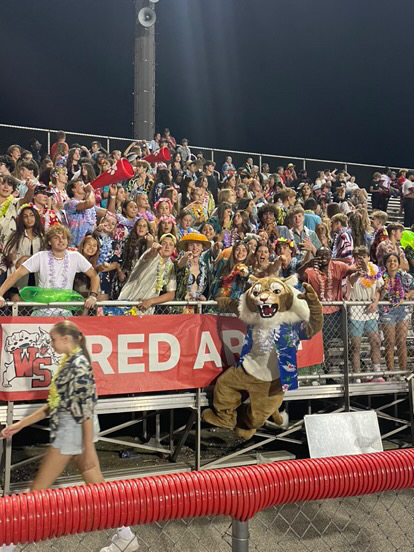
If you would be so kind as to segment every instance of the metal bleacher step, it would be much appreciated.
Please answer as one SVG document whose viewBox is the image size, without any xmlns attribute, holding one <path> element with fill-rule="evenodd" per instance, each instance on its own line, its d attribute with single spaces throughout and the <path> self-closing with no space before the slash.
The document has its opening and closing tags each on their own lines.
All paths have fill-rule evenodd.
<svg viewBox="0 0 414 552">
<path fill-rule="evenodd" d="M 287 451 L 271 451 L 267 452 L 263 451 L 243 454 L 227 459 L 225 457 L 223 462 L 214 461 L 214 465 L 214 469 L 221 468 L 238 467 L 250 465 L 254 465 L 277 462 L 296 459 L 296 456 Z M 212 462 L 208 461 L 205 465 L 205 467 L 201 466 L 201 470 L 206 469 L 212 469 L 208 467 L 213 464 Z M 256 435 L 263 436 L 260 433 Z"/>
<path fill-rule="evenodd" d="M 126 468 L 117 468 L 113 470 L 104 470 L 103 474 L 106 481 L 114 481 L 152 476 L 165 475 L 173 473 L 181 473 L 191 471 L 191 467 L 184 463 L 174 463 L 170 464 L 164 463 L 163 464 L 151 466 L 133 466 Z M 85 484 L 79 474 L 74 475 L 59 477 L 51 488 L 61 488 L 71 486 Z M 30 487 L 31 481 L 25 481 L 21 482 L 11 483 L 10 487 L 11 493 L 18 493 L 27 492 Z"/>
</svg>

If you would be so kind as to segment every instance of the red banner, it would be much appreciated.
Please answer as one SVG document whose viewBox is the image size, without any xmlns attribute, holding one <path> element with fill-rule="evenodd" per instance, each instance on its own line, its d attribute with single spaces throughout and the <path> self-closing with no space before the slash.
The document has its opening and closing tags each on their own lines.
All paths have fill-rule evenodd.
<svg viewBox="0 0 414 552">
<path fill-rule="evenodd" d="M 156 315 L 137 317 L 79 317 L 74 320 L 86 336 L 92 360 L 99 395 L 113 395 L 201 388 L 207 386 L 227 367 L 233 365 L 239 356 L 245 333 L 245 326 L 239 319 L 232 317 L 218 317 L 210 315 Z M 18 317 L 14 318 L 2 318 L 0 400 L 25 400 L 45 398 L 53 374 L 57 367 L 59 358 L 52 349 L 49 333 L 57 318 Z M 298 355 L 298 367 L 321 363 L 323 357 L 322 338 L 320 333 L 310 341 L 302 343 Z"/>
</svg>

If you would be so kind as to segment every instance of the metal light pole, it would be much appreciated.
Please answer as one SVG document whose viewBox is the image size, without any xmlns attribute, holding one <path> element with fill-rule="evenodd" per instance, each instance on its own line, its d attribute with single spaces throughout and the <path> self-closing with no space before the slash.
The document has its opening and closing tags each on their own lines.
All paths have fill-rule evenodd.
<svg viewBox="0 0 414 552">
<path fill-rule="evenodd" d="M 134 83 L 134 139 L 148 140 L 152 139 L 155 131 L 155 25 L 156 17 L 155 12 L 147 0 L 135 0 L 135 60 Z"/>
</svg>

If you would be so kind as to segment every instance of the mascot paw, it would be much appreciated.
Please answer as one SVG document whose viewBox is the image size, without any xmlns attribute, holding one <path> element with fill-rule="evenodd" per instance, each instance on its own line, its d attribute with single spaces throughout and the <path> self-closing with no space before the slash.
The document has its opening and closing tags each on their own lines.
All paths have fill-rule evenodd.
<svg viewBox="0 0 414 552">
<path fill-rule="evenodd" d="M 302 299 L 308 302 L 319 302 L 318 296 L 311 285 L 307 283 L 303 283 L 303 287 L 305 291 L 305 293 L 298 295 L 298 299 Z"/>
<path fill-rule="evenodd" d="M 235 425 L 230 423 L 226 424 L 215 414 L 213 410 L 208 408 L 209 409 L 205 409 L 202 413 L 202 420 L 212 425 L 223 428 L 230 429 L 234 429 Z"/>
<path fill-rule="evenodd" d="M 237 427 L 236 426 L 235 431 L 236 435 L 241 438 L 247 441 L 248 440 L 249 440 L 255 435 L 256 431 L 256 429 L 244 429 Z"/>
<path fill-rule="evenodd" d="M 234 299 L 232 299 L 229 297 L 219 297 L 216 299 L 219 310 L 223 311 L 223 312 L 236 314 L 238 313 L 238 309 L 239 301 Z"/>
<path fill-rule="evenodd" d="M 272 415 L 272 419 L 276 426 L 281 429 L 288 429 L 289 425 L 289 417 L 287 411 L 282 411 L 284 412 L 278 412 Z"/>
</svg>

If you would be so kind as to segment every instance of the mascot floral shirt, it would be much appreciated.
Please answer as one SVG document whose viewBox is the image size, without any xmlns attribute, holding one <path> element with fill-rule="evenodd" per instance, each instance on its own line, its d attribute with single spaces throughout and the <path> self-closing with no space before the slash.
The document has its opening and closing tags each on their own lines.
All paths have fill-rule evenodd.
<svg viewBox="0 0 414 552">
<path fill-rule="evenodd" d="M 246 371 L 257 378 L 266 381 L 272 381 L 280 378 L 283 391 L 293 390 L 298 388 L 297 351 L 300 341 L 309 339 L 306 333 L 306 322 L 299 322 L 295 324 L 283 324 L 277 327 L 266 330 L 258 330 L 257 327 L 248 326 L 240 357 L 238 364 L 243 366 Z M 268 360 L 271 363 L 270 370 L 259 368 L 259 373 L 255 370 L 253 365 L 254 359 L 258 358 L 258 351 L 262 358 L 260 364 L 262 367 Z"/>
</svg>

